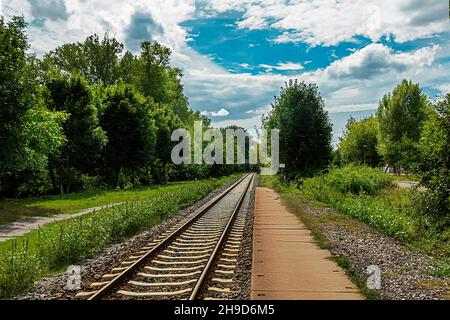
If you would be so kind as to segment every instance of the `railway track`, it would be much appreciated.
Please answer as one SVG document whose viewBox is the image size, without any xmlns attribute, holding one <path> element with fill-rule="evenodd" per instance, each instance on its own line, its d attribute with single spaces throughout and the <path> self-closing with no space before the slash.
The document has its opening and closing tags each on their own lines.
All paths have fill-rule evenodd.
<svg viewBox="0 0 450 320">
<path fill-rule="evenodd" d="M 200 299 L 220 299 L 232 292 L 233 281 L 245 225 L 246 209 L 243 205 L 248 199 L 247 195 L 255 178 L 255 174 L 247 174 L 198 210 L 187 219 L 178 223 L 150 243 L 140 249 L 140 251 L 103 276 L 101 282 L 92 283 L 90 291 L 79 292 L 76 297 L 89 300 L 140 299 L 187 299 L 191 300 Z"/>
</svg>

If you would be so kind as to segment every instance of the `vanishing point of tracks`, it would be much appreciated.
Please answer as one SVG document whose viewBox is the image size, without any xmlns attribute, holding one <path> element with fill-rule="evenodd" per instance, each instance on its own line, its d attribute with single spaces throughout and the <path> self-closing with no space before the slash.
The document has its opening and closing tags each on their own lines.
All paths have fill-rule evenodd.
<svg viewBox="0 0 450 320">
<path fill-rule="evenodd" d="M 241 208 L 254 180 L 254 174 L 248 174 L 239 180 L 198 210 L 186 220 L 180 222 L 141 249 L 135 256 L 131 256 L 118 267 L 113 269 L 110 274 L 103 275 L 102 282 L 91 283 L 92 291 L 78 293 L 77 297 L 91 300 L 110 299 L 219 299 L 230 292 L 236 267 L 245 225 L 246 211 Z"/>
</svg>

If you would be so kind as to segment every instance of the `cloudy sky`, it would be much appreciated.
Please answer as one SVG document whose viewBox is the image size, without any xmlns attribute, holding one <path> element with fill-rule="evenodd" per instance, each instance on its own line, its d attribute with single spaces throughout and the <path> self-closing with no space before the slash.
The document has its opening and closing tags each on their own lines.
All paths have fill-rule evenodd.
<svg viewBox="0 0 450 320">
<path fill-rule="evenodd" d="M 203 112 L 212 118 L 216 125 L 236 124 L 249 128 L 260 125 L 261 115 L 269 109 L 270 104 L 284 82 L 291 78 L 317 83 L 335 125 L 335 140 L 350 113 L 357 117 L 370 115 L 376 107 L 380 98 L 404 77 L 420 83 L 430 98 L 450 91 L 450 25 L 447 0 L 136 0 L 0 0 L 2 14 L 8 19 L 12 15 L 24 15 L 29 24 L 28 31 L 31 49 L 39 55 L 66 42 L 80 41 L 90 34 L 108 32 L 123 41 L 128 50 L 137 52 L 141 40 L 157 40 L 173 50 L 172 64 L 183 68 L 185 89 L 192 108 Z"/>
</svg>

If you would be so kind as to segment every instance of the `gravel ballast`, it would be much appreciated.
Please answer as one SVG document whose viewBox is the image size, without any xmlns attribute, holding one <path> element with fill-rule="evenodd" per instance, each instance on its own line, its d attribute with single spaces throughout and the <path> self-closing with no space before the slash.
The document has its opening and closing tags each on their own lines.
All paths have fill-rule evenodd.
<svg viewBox="0 0 450 320">
<path fill-rule="evenodd" d="M 302 204 L 296 206 L 296 210 L 300 217 L 313 231 L 317 235 L 324 240 L 334 257 L 344 257 L 348 262 L 349 268 L 361 281 L 365 285 L 368 278 L 367 267 L 376 266 L 381 272 L 381 289 L 375 290 L 381 299 L 396 300 L 417 300 L 448 299 L 450 286 L 449 281 L 430 275 L 430 272 L 436 269 L 431 257 L 412 250 L 391 238 L 375 230 L 366 224 L 339 213 L 331 209 L 315 206 L 307 201 L 296 200 Z M 293 200 L 287 200 L 288 203 Z"/>
</svg>

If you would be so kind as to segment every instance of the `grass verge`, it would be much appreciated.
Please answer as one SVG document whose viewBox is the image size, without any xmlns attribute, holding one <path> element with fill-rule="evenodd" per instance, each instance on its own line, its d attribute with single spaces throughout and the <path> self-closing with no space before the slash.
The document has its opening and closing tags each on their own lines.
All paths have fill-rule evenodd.
<svg viewBox="0 0 450 320">
<path fill-rule="evenodd" d="M 186 182 L 164 186 L 156 189 L 144 200 L 131 202 L 84 216 L 80 218 L 48 224 L 41 229 L 33 232 L 23 237 L 0 244 L 0 297 L 7 298 L 15 296 L 24 292 L 30 288 L 35 280 L 43 276 L 64 270 L 71 264 L 75 264 L 86 258 L 92 257 L 110 244 L 119 242 L 148 228 L 158 224 L 174 215 L 184 208 L 189 207 L 217 188 L 237 177 L 237 174 L 233 176 L 215 179 Z"/>
<path fill-rule="evenodd" d="M 189 182 L 179 182 L 175 183 L 170 183 L 164 186 L 158 186 L 144 187 L 135 189 L 123 190 L 93 190 L 86 192 L 63 195 L 47 196 L 35 198 L 19 199 L 5 199 L 0 202 L 0 224 L 4 224 L 12 222 L 20 218 L 24 218 L 38 216 L 48 216 L 56 214 L 70 214 L 78 212 L 85 209 L 102 206 L 113 203 L 130 202 L 138 202 L 159 193 L 161 188 L 171 187 L 172 185 L 189 184 Z"/>
</svg>

